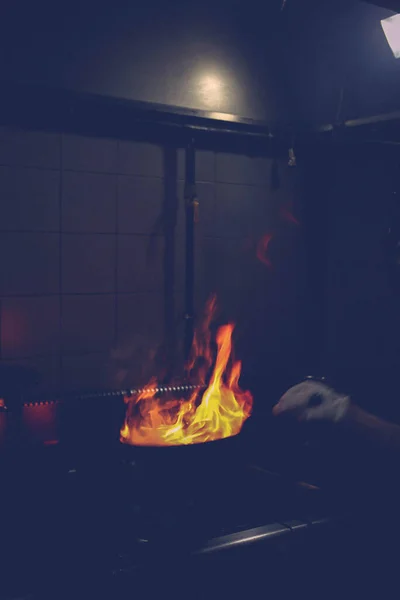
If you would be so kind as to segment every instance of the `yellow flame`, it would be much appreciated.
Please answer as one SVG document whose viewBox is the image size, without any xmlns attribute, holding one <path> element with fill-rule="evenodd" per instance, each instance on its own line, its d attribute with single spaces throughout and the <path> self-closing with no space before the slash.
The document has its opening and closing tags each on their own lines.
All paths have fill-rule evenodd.
<svg viewBox="0 0 400 600">
<path fill-rule="evenodd" d="M 150 382 L 146 390 L 136 397 L 125 398 L 127 409 L 125 421 L 120 433 L 122 442 L 135 445 L 183 445 L 206 442 L 237 435 L 251 412 L 253 399 L 251 393 L 240 389 L 239 384 L 241 365 L 240 361 L 232 361 L 232 335 L 235 325 L 229 324 L 219 328 L 216 337 L 217 352 L 211 376 L 205 391 L 194 390 L 189 399 L 174 398 L 163 401 L 157 397 L 154 389 L 157 384 L 155 378 Z M 210 326 L 216 305 L 214 297 L 207 305 L 204 321 L 195 334 L 188 369 L 190 373 L 195 372 L 199 382 L 204 384 L 213 361 Z"/>
</svg>

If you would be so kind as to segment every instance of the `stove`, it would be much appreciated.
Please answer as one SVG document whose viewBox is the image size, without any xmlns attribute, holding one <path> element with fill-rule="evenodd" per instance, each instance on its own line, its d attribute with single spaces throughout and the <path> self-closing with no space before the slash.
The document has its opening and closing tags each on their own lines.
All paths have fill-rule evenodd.
<svg viewBox="0 0 400 600">
<path fill-rule="evenodd" d="M 221 475 L 219 485 L 207 490 L 207 482 L 194 486 L 183 485 L 178 489 L 161 489 L 156 481 L 151 485 L 147 476 L 138 464 L 101 458 L 97 464 L 91 464 L 92 458 L 72 464 L 59 445 L 33 450 L 29 456 L 17 456 L 7 466 L 3 462 L 2 479 L 4 486 L 2 517 L 3 521 L 1 578 L 7 599 L 17 594 L 30 593 L 39 598 L 61 594 L 87 597 L 88 590 L 108 591 L 112 597 L 116 590 L 141 589 L 141 597 L 159 597 L 169 573 L 179 565 L 185 565 L 181 582 L 198 569 L 211 569 L 200 564 L 244 552 L 265 554 L 266 546 L 277 556 L 309 535 L 332 528 L 336 518 L 319 489 L 303 484 L 292 483 L 255 465 L 241 465 Z M 145 586 L 149 579 L 153 582 L 150 590 Z"/>
<path fill-rule="evenodd" d="M 179 586 L 174 591 L 175 597 L 195 597 L 219 597 L 249 591 L 249 577 L 254 587 L 267 570 L 269 583 L 283 589 L 287 561 L 307 556 L 322 544 L 332 550 L 338 546 L 333 541 L 344 521 L 321 488 L 272 472 L 260 463 L 259 451 L 238 453 L 231 461 L 202 465 L 175 472 L 165 461 L 160 469 L 143 459 L 143 453 L 120 453 L 121 446 L 116 435 L 122 414 L 116 402 L 116 395 L 76 400 L 76 404 L 63 401 L 28 402 L 17 414 L 18 418 L 13 425 L 13 434 L 19 431 L 12 445 L 4 444 L 0 460 L 2 487 L 2 552 L 0 566 L 3 596 L 8 599 L 27 594 L 36 599 L 100 596 L 114 597 L 132 590 L 141 598 L 159 598 L 178 576 Z M 3 413 L 3 430 L 7 439 L 7 426 L 4 421 L 13 415 Z M 96 402 L 97 422 L 92 422 L 93 408 L 92 402 Z M 112 442 L 98 443 L 106 437 L 115 434 Z M 75 425 L 66 436 L 67 423 Z M 97 437 L 90 436 L 95 424 Z"/>
</svg>

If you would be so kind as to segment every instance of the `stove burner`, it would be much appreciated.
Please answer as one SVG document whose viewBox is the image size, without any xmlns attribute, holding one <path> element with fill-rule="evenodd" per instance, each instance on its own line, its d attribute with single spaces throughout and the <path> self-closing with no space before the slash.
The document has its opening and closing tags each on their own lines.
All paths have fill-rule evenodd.
<svg viewBox="0 0 400 600">
<path fill-rule="evenodd" d="M 306 488 L 288 483 L 281 478 L 256 467 L 242 465 L 221 474 L 218 482 L 213 479 L 213 486 L 204 482 L 184 479 L 179 488 L 159 489 L 157 481 L 152 481 L 138 463 L 127 463 L 125 467 L 127 484 L 123 494 L 127 499 L 124 510 L 120 513 L 122 520 L 120 527 L 123 534 L 120 547 L 124 562 L 130 556 L 138 555 L 138 546 L 146 550 L 146 554 L 163 552 L 172 553 L 197 553 L 212 547 L 214 552 L 222 543 L 211 542 L 230 536 L 238 535 L 241 540 L 245 538 L 250 542 L 251 535 L 246 533 L 273 524 L 288 533 L 315 520 L 315 516 L 320 510 L 320 490 L 314 487 Z M 132 548 L 132 539 L 136 539 L 136 550 Z"/>
</svg>

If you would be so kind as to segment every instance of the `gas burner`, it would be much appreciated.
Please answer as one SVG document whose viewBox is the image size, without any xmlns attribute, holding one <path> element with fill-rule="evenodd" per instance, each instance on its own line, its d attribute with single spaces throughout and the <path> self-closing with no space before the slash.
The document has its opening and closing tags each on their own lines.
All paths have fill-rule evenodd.
<svg viewBox="0 0 400 600">
<path fill-rule="evenodd" d="M 129 483 L 124 493 L 128 495 L 123 510 L 123 520 L 126 525 L 121 541 L 124 546 L 124 556 L 129 555 L 133 538 L 148 551 L 167 548 L 177 552 L 197 551 L 212 540 L 225 536 L 245 532 L 276 522 L 283 524 L 299 522 L 305 525 L 311 521 L 321 501 L 321 491 L 312 486 L 308 487 L 292 484 L 273 474 L 253 466 L 239 465 L 237 469 L 220 474 L 219 480 L 213 479 L 213 487 L 209 488 L 203 479 L 192 481 L 189 486 L 185 479 L 178 488 L 172 488 L 161 491 L 157 482 L 148 478 L 148 474 L 135 463 L 129 463 L 124 466 Z"/>
</svg>

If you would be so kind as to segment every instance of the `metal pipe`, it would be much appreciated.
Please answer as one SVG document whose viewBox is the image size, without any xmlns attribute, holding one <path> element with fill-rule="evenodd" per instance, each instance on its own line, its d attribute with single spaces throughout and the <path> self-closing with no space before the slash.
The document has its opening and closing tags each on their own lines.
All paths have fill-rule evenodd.
<svg viewBox="0 0 400 600">
<path fill-rule="evenodd" d="M 132 388 L 120 390 L 98 391 L 75 392 L 55 394 L 55 399 L 51 399 L 47 396 L 32 398 L 27 402 L 22 398 L 16 402 L 4 403 L 0 408 L 0 413 L 16 413 L 24 407 L 36 407 L 63 404 L 69 401 L 84 400 L 88 401 L 93 400 L 117 398 L 122 399 L 125 397 L 136 396 L 146 392 L 154 393 L 158 395 L 164 393 L 186 393 L 198 389 L 202 389 L 207 387 L 199 384 L 188 384 L 184 382 L 181 384 L 150 387 L 146 386 L 142 388 Z"/>
<path fill-rule="evenodd" d="M 369 117 L 356 119 L 352 120 L 348 120 L 344 123 L 346 127 L 352 127 L 390 121 L 395 120 L 400 120 L 400 111 L 395 111 L 388 113 L 382 114 Z"/>
<path fill-rule="evenodd" d="M 396 111 L 388 113 L 362 118 L 349 120 L 342 122 L 344 123 L 336 124 L 338 128 L 343 127 L 354 127 L 366 125 L 372 125 L 378 123 L 387 122 L 396 120 L 400 120 L 400 111 Z M 336 125 L 332 124 L 326 124 L 321 126 L 316 130 L 321 133 L 332 131 L 336 128 Z"/>
<path fill-rule="evenodd" d="M 194 281 L 195 251 L 194 247 L 195 241 L 195 224 L 197 205 L 198 205 L 195 184 L 195 152 L 194 141 L 192 138 L 186 148 L 185 157 L 185 195 L 186 229 L 186 245 L 185 268 L 185 324 L 184 343 L 185 359 L 189 356 L 193 338 L 194 324 Z"/>
<path fill-rule="evenodd" d="M 233 134 L 237 136 L 242 136 L 254 138 L 264 139 L 268 139 L 273 136 L 267 131 L 264 132 L 252 131 L 248 129 L 237 129 L 217 127 L 206 126 L 196 125 L 189 125 L 179 126 L 186 130 L 210 133 L 225 134 Z M 171 124 L 165 123 L 167 126 L 175 124 Z"/>
<path fill-rule="evenodd" d="M 72 129 L 83 124 L 87 133 L 94 129 L 98 132 L 105 127 L 109 135 L 119 135 L 119 131 L 112 130 L 118 127 L 126 138 L 130 131 L 137 134 L 138 127 L 147 127 L 170 128 L 184 132 L 189 128 L 195 131 L 238 135 L 264 138 L 270 134 L 270 125 L 266 122 L 213 111 L 196 110 L 166 105 L 131 100 L 41 86 L 5 83 L 0 98 L 0 125 L 30 126 L 37 128 L 47 128 L 59 130 L 67 122 Z"/>
</svg>

